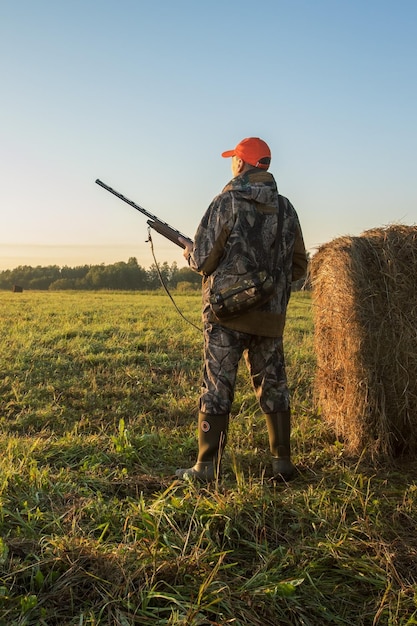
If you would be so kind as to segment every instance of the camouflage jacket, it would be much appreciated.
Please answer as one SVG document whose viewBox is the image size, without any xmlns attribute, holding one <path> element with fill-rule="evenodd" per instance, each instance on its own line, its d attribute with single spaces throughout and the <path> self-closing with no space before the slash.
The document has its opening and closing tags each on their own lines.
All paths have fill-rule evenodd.
<svg viewBox="0 0 417 626">
<path fill-rule="evenodd" d="M 277 277 L 276 290 L 272 298 L 258 309 L 250 311 L 228 321 L 219 321 L 210 309 L 209 298 L 211 289 L 224 289 L 251 272 L 261 269 L 272 270 L 278 217 L 278 189 L 274 178 L 271 173 L 254 168 L 232 179 L 211 203 L 201 221 L 194 238 L 194 246 L 189 259 L 190 267 L 203 275 L 203 321 L 218 323 L 229 328 L 256 335 L 281 337 L 284 329 L 286 311 L 291 291 L 291 282 L 304 277 L 307 267 L 307 258 L 298 216 L 288 199 L 282 197 L 284 209 L 283 227 L 275 273 Z"/>
</svg>

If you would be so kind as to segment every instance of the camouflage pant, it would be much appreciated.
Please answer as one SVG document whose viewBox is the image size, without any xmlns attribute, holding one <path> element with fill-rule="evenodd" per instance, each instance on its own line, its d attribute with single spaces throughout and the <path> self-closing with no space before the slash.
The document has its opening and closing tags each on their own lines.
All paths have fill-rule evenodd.
<svg viewBox="0 0 417 626">
<path fill-rule="evenodd" d="M 236 378 L 239 362 L 243 354 L 250 374 L 254 390 L 261 409 L 265 414 L 289 409 L 289 395 L 286 374 L 282 338 L 274 338 L 251 335 L 226 328 L 216 324 L 206 323 L 204 330 L 204 343 L 205 357 L 203 379 L 200 401 L 200 412 L 216 415 L 229 413 L 233 402 Z"/>
</svg>

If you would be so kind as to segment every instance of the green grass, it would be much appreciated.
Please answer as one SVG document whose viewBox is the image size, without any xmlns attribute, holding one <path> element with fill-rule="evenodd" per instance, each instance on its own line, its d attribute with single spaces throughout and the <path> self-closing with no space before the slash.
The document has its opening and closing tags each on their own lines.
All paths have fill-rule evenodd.
<svg viewBox="0 0 417 626">
<path fill-rule="evenodd" d="M 334 626 L 417 625 L 417 507 L 416 462 L 374 467 L 368 460 L 347 458 L 340 443 L 315 411 L 313 399 L 314 359 L 311 301 L 308 294 L 294 294 L 290 306 L 285 342 L 293 409 L 293 452 L 300 474 L 289 486 L 271 484 L 266 429 L 251 389 L 248 375 L 242 365 L 238 381 L 222 482 L 206 490 L 174 479 L 175 468 L 195 461 L 196 451 L 196 419 L 202 356 L 202 334 L 180 318 L 164 294 L 34 292 L 0 294 L 0 625 L 127 626 L 139 625 Z M 200 324 L 200 295 L 177 294 L 176 299 L 182 311 L 196 324 Z"/>
</svg>

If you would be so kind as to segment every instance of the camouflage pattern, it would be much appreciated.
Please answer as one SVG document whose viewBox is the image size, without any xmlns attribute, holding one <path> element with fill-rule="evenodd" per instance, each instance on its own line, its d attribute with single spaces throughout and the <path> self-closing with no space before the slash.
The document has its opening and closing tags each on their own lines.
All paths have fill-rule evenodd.
<svg viewBox="0 0 417 626">
<path fill-rule="evenodd" d="M 264 270 L 253 274 L 248 274 L 238 282 L 235 282 L 233 286 L 228 288 L 221 292 L 211 294 L 210 299 L 211 308 L 216 317 L 220 319 L 233 317 L 241 313 L 243 304 L 246 310 L 250 308 L 258 308 L 262 303 L 270 298 L 273 293 L 274 287 L 274 282 L 272 277 Z"/>
<path fill-rule="evenodd" d="M 250 374 L 254 390 L 261 409 L 265 414 L 289 410 L 289 395 L 287 383 L 282 338 L 274 338 L 251 335 L 223 327 L 218 324 L 206 323 L 204 328 L 205 358 L 202 388 L 200 398 L 200 412 L 213 415 L 229 414 L 233 402 L 236 377 L 240 359 L 243 355 Z"/>
<path fill-rule="evenodd" d="M 203 275 L 203 309 L 205 362 L 200 401 L 200 412 L 210 415 L 229 415 L 233 401 L 236 378 L 240 358 L 244 356 L 261 410 L 267 414 L 289 410 L 289 398 L 282 341 L 286 312 L 291 290 L 291 282 L 304 277 L 307 267 L 307 257 L 296 210 L 286 198 L 281 197 L 284 208 L 282 236 L 279 245 L 275 276 L 275 290 L 270 300 L 259 307 L 229 320 L 218 320 L 210 307 L 210 295 L 232 287 L 246 277 L 260 270 L 272 271 L 278 221 L 279 199 L 275 178 L 269 172 L 253 168 L 232 179 L 209 206 L 197 230 L 189 260 L 190 267 Z"/>
<path fill-rule="evenodd" d="M 189 259 L 190 267 L 203 274 L 203 323 L 220 321 L 214 316 L 210 306 L 210 295 L 213 290 L 217 292 L 230 288 L 244 277 L 261 269 L 272 270 L 278 218 L 278 190 L 272 173 L 254 168 L 232 179 L 210 205 L 202 219 L 194 239 L 194 246 Z M 221 321 L 223 326 L 251 334 L 275 337 L 282 336 L 287 306 L 291 291 L 291 281 L 301 279 L 306 272 L 307 264 L 306 253 L 297 214 L 288 199 L 282 197 L 284 208 L 283 232 L 277 261 L 275 293 L 271 299 L 259 308 L 229 321 Z"/>
</svg>

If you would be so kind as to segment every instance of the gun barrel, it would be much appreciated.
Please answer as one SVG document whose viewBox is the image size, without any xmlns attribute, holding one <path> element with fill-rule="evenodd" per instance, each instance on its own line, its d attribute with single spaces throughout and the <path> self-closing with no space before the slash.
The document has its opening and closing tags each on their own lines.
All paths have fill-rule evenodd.
<svg viewBox="0 0 417 626">
<path fill-rule="evenodd" d="M 149 218 L 155 220 L 159 220 L 156 216 L 152 214 L 144 208 L 134 202 L 104 183 L 100 179 L 96 179 L 96 183 L 120 199 L 127 203 L 140 212 Z"/>
<path fill-rule="evenodd" d="M 107 185 L 99 179 L 96 179 L 96 183 L 143 214 L 150 219 L 147 221 L 148 225 L 174 243 L 184 248 L 183 244 L 179 242 L 178 238 L 181 237 L 192 242 L 189 237 L 180 232 L 139 205 L 130 200 L 123 195 Z"/>
</svg>

